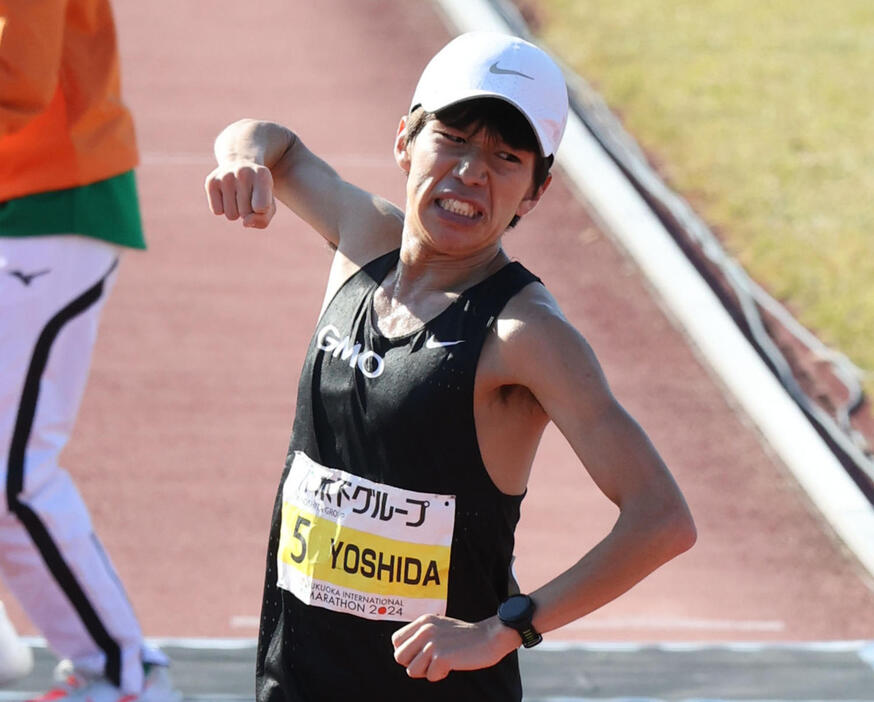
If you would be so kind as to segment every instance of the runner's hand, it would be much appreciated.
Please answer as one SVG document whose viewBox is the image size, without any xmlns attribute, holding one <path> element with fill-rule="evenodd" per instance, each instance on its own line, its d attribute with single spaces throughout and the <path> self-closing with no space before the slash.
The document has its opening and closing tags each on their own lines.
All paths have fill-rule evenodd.
<svg viewBox="0 0 874 702">
<path fill-rule="evenodd" d="M 436 615 L 423 615 L 395 632 L 392 637 L 395 660 L 405 667 L 409 676 L 415 678 L 425 678 L 433 682 L 443 679 L 453 670 L 475 670 L 493 666 L 522 643 L 518 633 L 506 627 L 495 616 L 476 624 Z"/>
<path fill-rule="evenodd" d="M 267 167 L 251 162 L 241 162 L 228 165 L 220 165 L 207 176 L 205 186 L 209 207 L 215 215 L 224 215 L 231 221 L 242 218 L 243 227 L 266 228 L 277 210 L 273 193 L 273 180 L 271 172 Z"/>
</svg>

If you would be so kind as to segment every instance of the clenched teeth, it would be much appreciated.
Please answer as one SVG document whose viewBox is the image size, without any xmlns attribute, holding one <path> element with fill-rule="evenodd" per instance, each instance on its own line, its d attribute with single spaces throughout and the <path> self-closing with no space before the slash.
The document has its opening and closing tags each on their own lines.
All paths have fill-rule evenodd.
<svg viewBox="0 0 874 702">
<path fill-rule="evenodd" d="M 445 199 L 438 199 L 436 202 L 441 208 L 452 213 L 471 218 L 476 218 L 480 214 L 474 206 L 468 203 L 450 198 Z"/>
</svg>

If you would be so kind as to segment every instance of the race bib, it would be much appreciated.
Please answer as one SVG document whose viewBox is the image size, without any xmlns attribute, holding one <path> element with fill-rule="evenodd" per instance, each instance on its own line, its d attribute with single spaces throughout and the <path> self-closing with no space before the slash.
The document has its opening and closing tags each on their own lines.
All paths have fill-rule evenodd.
<svg viewBox="0 0 874 702">
<path fill-rule="evenodd" d="M 278 558 L 278 586 L 292 593 L 304 603 L 373 620 L 411 621 L 424 613 L 445 614 L 451 546 L 455 515 L 455 496 L 416 492 L 374 482 L 343 471 L 322 466 L 298 450 L 283 486 L 282 517 Z"/>
</svg>

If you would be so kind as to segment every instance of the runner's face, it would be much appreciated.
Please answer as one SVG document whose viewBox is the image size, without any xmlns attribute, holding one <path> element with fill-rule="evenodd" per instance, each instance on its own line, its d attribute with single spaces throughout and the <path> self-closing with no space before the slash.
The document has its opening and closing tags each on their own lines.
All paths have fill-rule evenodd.
<svg viewBox="0 0 874 702">
<path fill-rule="evenodd" d="M 405 120 L 401 121 L 396 148 L 396 157 L 401 168 L 408 174 L 406 215 L 408 228 L 430 248 L 448 255 L 462 256 L 497 247 L 503 234 L 514 216 L 528 214 L 547 186 L 533 192 L 534 153 L 510 147 L 496 136 L 475 128 L 457 129 L 434 119 L 426 123 L 419 134 L 409 143 L 405 143 Z"/>
</svg>

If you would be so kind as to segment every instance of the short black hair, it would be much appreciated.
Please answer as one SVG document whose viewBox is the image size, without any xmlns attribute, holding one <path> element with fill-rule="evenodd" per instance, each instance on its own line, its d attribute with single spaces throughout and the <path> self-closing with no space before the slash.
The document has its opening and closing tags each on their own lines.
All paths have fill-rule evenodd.
<svg viewBox="0 0 874 702">
<path fill-rule="evenodd" d="M 426 123 L 435 119 L 455 129 L 465 130 L 474 127 L 476 131 L 484 130 L 488 133 L 496 135 L 511 148 L 524 150 L 536 154 L 533 176 L 534 193 L 546 182 L 554 159 L 552 155 L 545 157 L 541 155 L 539 143 L 531 125 L 518 109 L 504 100 L 486 97 L 467 100 L 433 112 L 428 112 L 417 106 L 409 113 L 406 135 L 406 144 L 412 142 L 424 127 Z M 519 222 L 519 216 L 515 215 L 508 227 L 513 227 Z"/>
</svg>

